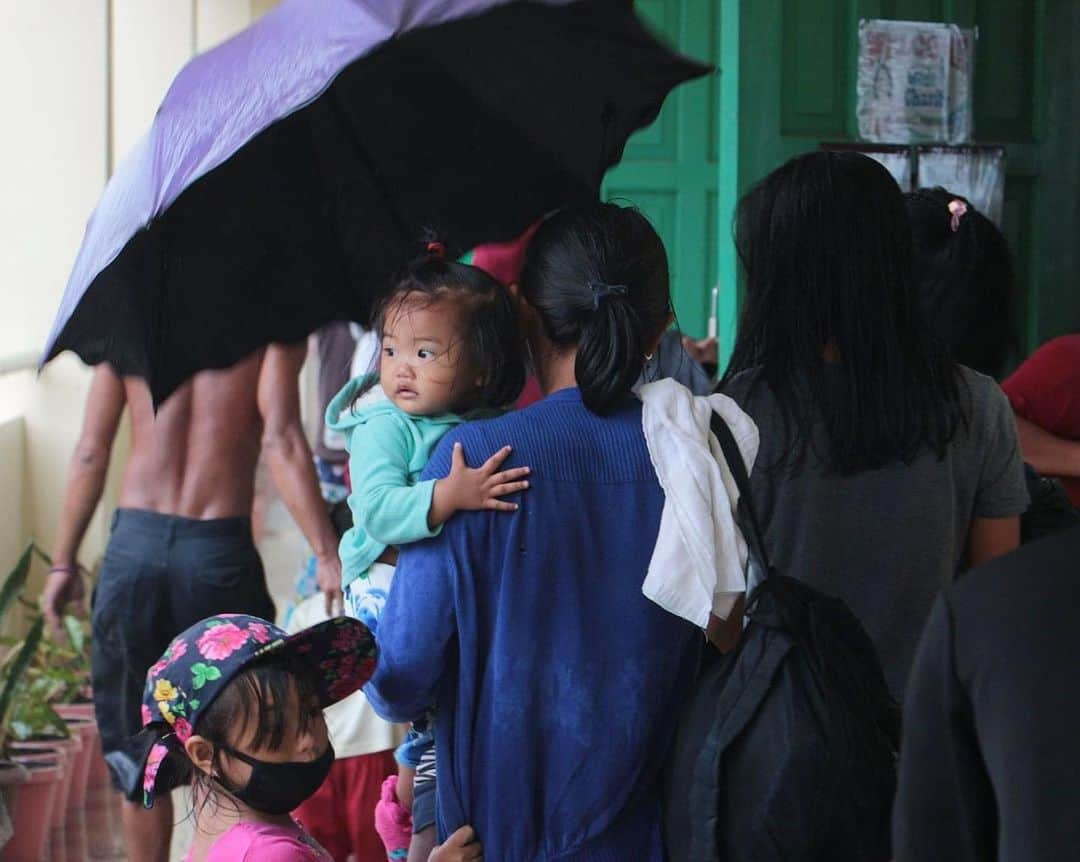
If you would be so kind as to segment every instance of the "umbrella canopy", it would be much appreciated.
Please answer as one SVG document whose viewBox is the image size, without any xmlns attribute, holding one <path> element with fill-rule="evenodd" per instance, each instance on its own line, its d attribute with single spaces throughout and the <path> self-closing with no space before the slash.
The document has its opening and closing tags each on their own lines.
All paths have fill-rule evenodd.
<svg viewBox="0 0 1080 862">
<path fill-rule="evenodd" d="M 176 77 L 148 133 L 120 165 L 92 216 L 42 359 L 44 363 L 69 348 L 90 364 L 107 361 L 121 373 L 145 377 L 158 403 L 199 369 L 227 367 L 269 341 L 296 341 L 330 319 L 368 320 L 373 306 L 427 229 L 435 230 L 453 255 L 484 242 L 510 239 L 550 209 L 596 199 L 604 172 L 619 160 L 629 134 L 652 121 L 672 87 L 709 70 L 668 50 L 652 37 L 623 0 L 286 0 L 243 33 L 191 61 Z"/>
</svg>

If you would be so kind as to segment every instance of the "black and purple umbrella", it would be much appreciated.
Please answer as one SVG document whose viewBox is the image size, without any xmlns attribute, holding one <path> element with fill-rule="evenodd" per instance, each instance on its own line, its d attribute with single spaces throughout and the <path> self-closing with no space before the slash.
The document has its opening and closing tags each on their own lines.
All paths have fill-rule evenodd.
<svg viewBox="0 0 1080 862">
<path fill-rule="evenodd" d="M 109 362 L 121 373 L 145 377 L 158 403 L 199 369 L 226 367 L 269 341 L 295 341 L 333 318 L 366 321 L 373 305 L 427 228 L 435 228 L 453 255 L 483 242 L 507 240 L 554 207 L 596 200 L 605 171 L 619 160 L 629 134 L 652 121 L 673 86 L 708 72 L 708 67 L 674 54 L 650 34 L 625 0 L 286 0 L 244 32 L 190 62 L 176 77 L 147 135 L 120 165 L 91 218 L 42 360 L 72 349 L 87 363 Z"/>
</svg>

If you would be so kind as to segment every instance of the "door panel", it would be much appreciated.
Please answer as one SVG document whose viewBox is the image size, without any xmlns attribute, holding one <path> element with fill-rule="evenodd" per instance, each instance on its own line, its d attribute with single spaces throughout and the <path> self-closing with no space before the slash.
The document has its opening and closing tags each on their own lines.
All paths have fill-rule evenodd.
<svg viewBox="0 0 1080 862">
<path fill-rule="evenodd" d="M 717 270 L 718 237 L 715 227 L 717 218 L 709 209 L 716 206 L 719 117 L 716 73 L 682 86 L 672 93 L 655 123 L 629 140 L 623 162 L 608 174 L 603 188 L 604 199 L 635 204 L 648 216 L 660 234 L 667 248 L 676 314 L 682 330 L 704 336 L 709 309 L 709 299 Z M 688 55 L 717 65 L 718 58 L 720 18 L 719 0 L 637 0 L 636 9 L 670 45 Z"/>
<path fill-rule="evenodd" d="M 1007 154 L 1004 228 L 1016 260 L 1017 283 L 1022 299 L 1021 327 L 1028 350 L 1057 333 L 1080 328 L 1080 293 L 1066 286 L 1076 284 L 1080 215 L 1064 190 L 1077 187 L 1080 164 L 1075 145 L 1080 105 L 1080 5 L 1069 0 L 748 0 L 742 0 L 740 29 L 739 190 L 745 189 L 791 156 L 817 147 L 822 140 L 854 140 L 855 79 L 858 21 L 866 17 L 945 21 L 978 28 L 975 80 L 975 142 L 1004 144 Z"/>
</svg>

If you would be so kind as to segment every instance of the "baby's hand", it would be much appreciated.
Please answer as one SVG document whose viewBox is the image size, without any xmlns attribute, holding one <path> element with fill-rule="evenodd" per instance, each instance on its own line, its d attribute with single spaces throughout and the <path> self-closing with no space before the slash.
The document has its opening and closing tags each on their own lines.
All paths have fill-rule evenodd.
<svg viewBox="0 0 1080 862">
<path fill-rule="evenodd" d="M 503 447 L 478 468 L 471 468 L 466 465 L 462 444 L 454 443 L 451 470 L 449 476 L 436 482 L 429 519 L 433 526 L 443 523 L 456 511 L 469 510 L 494 510 L 511 512 L 517 510 L 519 505 L 498 499 L 506 495 L 526 490 L 530 483 L 522 479 L 531 472 L 527 466 L 503 471 L 498 470 L 511 453 L 511 446 Z"/>
<path fill-rule="evenodd" d="M 483 858 L 482 845 L 475 840 L 475 833 L 471 826 L 464 826 L 453 833 L 444 844 L 436 846 L 432 851 L 427 862 L 472 862 Z"/>
</svg>

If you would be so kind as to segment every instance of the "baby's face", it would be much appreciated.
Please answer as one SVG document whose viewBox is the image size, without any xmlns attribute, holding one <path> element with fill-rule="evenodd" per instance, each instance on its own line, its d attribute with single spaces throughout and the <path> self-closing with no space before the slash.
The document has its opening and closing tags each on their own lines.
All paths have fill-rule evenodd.
<svg viewBox="0 0 1080 862">
<path fill-rule="evenodd" d="M 381 387 L 388 398 L 405 413 L 417 416 L 434 416 L 451 411 L 453 405 L 461 403 L 474 383 L 469 372 L 467 352 L 461 326 L 462 313 L 456 303 L 446 300 L 432 300 L 412 294 L 392 304 L 384 321 L 379 371 Z"/>
</svg>

